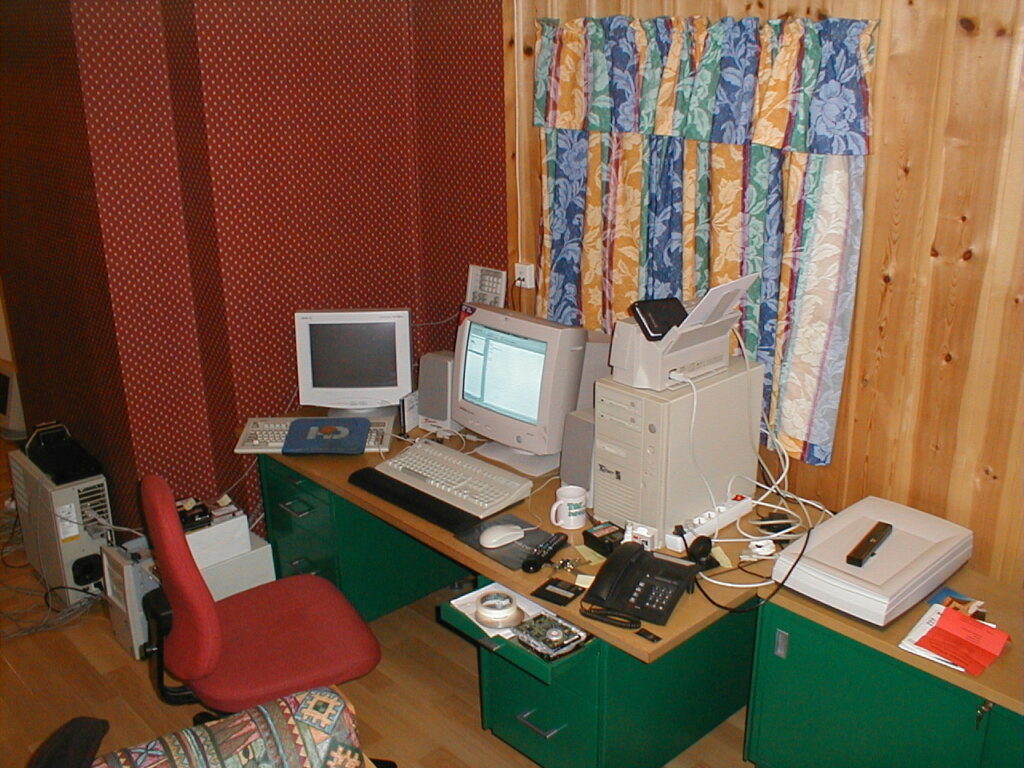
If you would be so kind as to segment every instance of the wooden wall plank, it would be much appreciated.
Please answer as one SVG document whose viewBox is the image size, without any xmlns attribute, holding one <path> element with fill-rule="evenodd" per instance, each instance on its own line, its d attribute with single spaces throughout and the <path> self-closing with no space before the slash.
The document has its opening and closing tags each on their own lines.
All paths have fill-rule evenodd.
<svg viewBox="0 0 1024 768">
<path fill-rule="evenodd" d="M 814 3 L 773 0 L 708 0 L 704 2 L 666 2 L 662 0 L 515 0 L 515 26 L 521 40 L 515 51 L 519 94 L 516 146 L 516 183 L 534 187 L 516 195 L 518 232 L 538 231 L 539 177 L 536 130 L 529 125 L 533 66 L 523 45 L 533 45 L 533 19 L 626 14 L 644 18 L 660 15 L 853 17 L 880 19 L 873 84 L 873 152 L 868 162 L 864 234 L 856 314 L 833 465 L 812 468 L 794 461 L 789 487 L 839 509 L 870 493 L 906 503 L 970 526 L 977 534 L 973 566 L 1015 585 L 1024 581 L 1022 458 L 1024 454 L 1024 359 L 1024 263 L 1021 223 L 1024 218 L 1024 124 L 1022 88 L 1022 0 L 826 0 Z M 536 260 L 535 242 L 518 248 L 519 259 Z"/>
</svg>

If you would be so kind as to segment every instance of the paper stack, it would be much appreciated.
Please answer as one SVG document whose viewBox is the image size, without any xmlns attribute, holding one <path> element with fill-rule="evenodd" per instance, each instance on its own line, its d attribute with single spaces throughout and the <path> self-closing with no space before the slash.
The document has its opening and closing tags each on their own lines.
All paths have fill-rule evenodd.
<svg viewBox="0 0 1024 768">
<path fill-rule="evenodd" d="M 945 665 L 976 676 L 981 674 L 1002 652 L 1010 638 L 1008 634 L 992 625 L 973 618 L 951 606 L 932 604 L 899 645 L 903 649 Z"/>
</svg>

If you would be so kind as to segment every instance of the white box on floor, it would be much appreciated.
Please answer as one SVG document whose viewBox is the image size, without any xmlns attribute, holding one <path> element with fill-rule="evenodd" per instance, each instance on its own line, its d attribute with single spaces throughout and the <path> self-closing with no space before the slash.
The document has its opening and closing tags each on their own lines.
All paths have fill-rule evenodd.
<svg viewBox="0 0 1024 768">
<path fill-rule="evenodd" d="M 215 601 L 245 590 L 275 580 L 275 575 L 272 556 L 272 549 L 268 542 L 255 534 L 249 533 L 250 546 L 248 551 L 200 569 Z"/>
<path fill-rule="evenodd" d="M 201 570 L 218 563 L 238 556 L 250 551 L 248 519 L 244 514 L 215 522 L 209 526 L 188 532 L 186 537 L 197 565 Z"/>
</svg>

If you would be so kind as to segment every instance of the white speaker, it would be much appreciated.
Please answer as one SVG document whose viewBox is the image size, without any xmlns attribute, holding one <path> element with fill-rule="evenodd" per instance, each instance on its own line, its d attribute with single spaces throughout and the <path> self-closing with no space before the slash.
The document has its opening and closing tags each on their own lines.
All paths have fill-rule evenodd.
<svg viewBox="0 0 1024 768">
<path fill-rule="evenodd" d="M 418 399 L 419 427 L 431 431 L 445 430 L 450 431 L 458 431 L 462 427 L 451 418 L 451 406 L 454 353 L 450 351 L 439 351 L 425 354 L 420 358 Z"/>
<path fill-rule="evenodd" d="M 591 408 L 572 411 L 565 418 L 560 467 L 561 483 L 581 486 L 588 490 L 588 507 L 591 499 L 595 426 L 595 410 Z"/>
</svg>

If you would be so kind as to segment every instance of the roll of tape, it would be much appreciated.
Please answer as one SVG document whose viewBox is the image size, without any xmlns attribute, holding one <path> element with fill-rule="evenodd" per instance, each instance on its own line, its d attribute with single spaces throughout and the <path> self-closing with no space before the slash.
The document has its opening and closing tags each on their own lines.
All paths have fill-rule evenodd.
<svg viewBox="0 0 1024 768">
<path fill-rule="evenodd" d="M 496 590 L 483 593 L 478 599 L 475 613 L 476 619 L 483 626 L 494 628 L 506 628 L 521 623 L 523 614 L 514 597 L 507 593 Z"/>
</svg>

